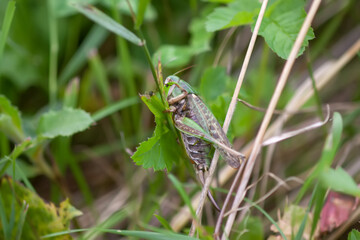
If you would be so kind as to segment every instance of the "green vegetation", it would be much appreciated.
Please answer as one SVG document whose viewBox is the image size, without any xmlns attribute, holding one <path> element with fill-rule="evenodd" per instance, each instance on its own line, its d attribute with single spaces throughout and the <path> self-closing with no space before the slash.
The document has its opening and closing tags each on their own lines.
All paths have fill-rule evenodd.
<svg viewBox="0 0 360 240">
<path fill-rule="evenodd" d="M 165 77 L 176 73 L 193 87 L 222 125 L 225 119 L 250 40 L 263 3 L 252 0 L 191 0 L 187 1 L 111 0 L 48 0 L 44 1 L 20 0 L 5 0 L 0 2 L 0 239 L 106 239 L 116 234 L 132 239 L 211 239 L 222 236 L 228 217 L 222 219 L 207 201 L 202 218 L 198 220 L 198 206 L 193 204 L 198 201 L 202 186 L 181 142 L 180 135 L 174 124 L 166 99 L 167 87 L 163 85 Z M 327 103 L 331 105 L 330 121 L 320 127 L 262 148 L 253 169 L 244 201 L 231 228 L 229 239 L 274 239 L 281 235 L 284 239 L 313 239 L 321 235 L 327 237 L 357 239 L 360 234 L 352 226 L 360 216 L 355 198 L 360 196 L 359 179 L 359 118 L 360 112 L 359 59 L 360 53 L 358 0 L 331 0 L 322 3 L 306 33 L 290 75 L 278 103 L 270 124 L 266 138 L 311 125 L 316 118 L 325 119 Z M 312 1 L 292 0 L 271 0 L 266 9 L 238 98 L 265 111 L 273 95 L 280 75 L 298 36 Z M 248 156 L 265 113 L 237 103 L 227 134 L 235 149 Z M 221 208 L 227 195 L 233 196 L 239 191 L 229 192 L 236 172 L 220 158 L 211 192 Z M 348 208 L 338 209 L 328 198 L 335 192 L 339 201 L 346 201 Z M 196 235 L 191 234 L 192 218 L 196 224 Z M 193 128 L 201 128 L 192 121 Z"/>
</svg>

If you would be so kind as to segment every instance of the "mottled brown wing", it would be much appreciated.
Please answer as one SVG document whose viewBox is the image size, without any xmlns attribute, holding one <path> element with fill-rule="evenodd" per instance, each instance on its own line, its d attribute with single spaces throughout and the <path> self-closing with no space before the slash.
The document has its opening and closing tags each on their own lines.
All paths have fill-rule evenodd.
<svg viewBox="0 0 360 240">
<path fill-rule="evenodd" d="M 221 143 L 231 148 L 232 147 L 225 133 L 217 120 L 209 108 L 205 104 L 197 95 L 193 94 L 188 94 L 188 100 L 189 108 L 193 111 L 198 115 L 199 125 L 214 138 L 218 140 Z M 216 144 L 214 144 L 215 147 L 219 152 L 223 158 L 224 158 L 228 165 L 234 168 L 239 168 L 242 161 L 243 161 L 243 157 L 230 153 L 221 147 Z"/>
</svg>

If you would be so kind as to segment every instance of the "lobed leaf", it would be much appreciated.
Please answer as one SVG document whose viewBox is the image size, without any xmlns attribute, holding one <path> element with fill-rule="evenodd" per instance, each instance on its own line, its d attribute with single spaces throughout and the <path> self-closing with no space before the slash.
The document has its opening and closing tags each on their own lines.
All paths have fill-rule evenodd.
<svg viewBox="0 0 360 240">
<path fill-rule="evenodd" d="M 232 2 L 225 7 L 219 7 L 214 10 L 207 18 L 206 25 L 206 30 L 211 32 L 231 27 L 236 26 L 251 24 L 253 21 L 254 16 L 258 13 L 260 9 L 260 5 L 259 1 L 247 0 L 236 1 Z"/>
<path fill-rule="evenodd" d="M 163 104 L 159 98 L 155 95 L 151 97 L 145 96 L 141 96 L 141 98 L 155 116 L 156 126 L 153 136 L 146 141 L 142 142 L 132 157 L 131 157 L 137 165 L 141 165 L 145 168 L 152 168 L 156 171 L 166 169 L 170 170 L 174 162 L 178 160 L 181 156 L 181 150 L 178 149 L 179 145 L 176 141 L 176 136 L 173 131 L 168 128 L 167 121 L 167 117 L 164 112 L 165 109 Z"/>
<path fill-rule="evenodd" d="M 269 47 L 280 57 L 284 59 L 287 59 L 293 46 L 297 36 L 306 17 L 306 13 L 304 7 L 305 2 L 301 0 L 277 0 L 270 8 L 266 13 L 260 27 L 259 31 L 259 35 L 263 36 Z M 312 28 L 310 28 L 299 51 L 298 56 L 304 52 L 306 46 L 308 46 L 308 42 L 315 37 Z M 252 30 L 255 26 L 255 21 L 252 26 Z"/>
<path fill-rule="evenodd" d="M 84 130 L 88 128 L 93 122 L 93 120 L 90 115 L 86 112 L 80 109 L 65 108 L 58 111 L 51 111 L 46 113 L 41 116 L 37 129 L 37 133 L 41 136 L 47 138 L 54 138 L 58 136 L 70 136 L 76 133 Z"/>
</svg>

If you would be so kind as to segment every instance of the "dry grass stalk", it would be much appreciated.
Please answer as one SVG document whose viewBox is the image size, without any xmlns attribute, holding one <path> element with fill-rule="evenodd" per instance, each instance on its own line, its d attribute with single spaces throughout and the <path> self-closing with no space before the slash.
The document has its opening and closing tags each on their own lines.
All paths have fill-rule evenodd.
<svg viewBox="0 0 360 240">
<path fill-rule="evenodd" d="M 241 86 L 243 82 L 248 65 L 253 51 L 260 26 L 264 15 L 268 0 L 264 0 L 261 8 L 259 14 L 249 45 L 248 49 L 246 53 L 243 65 L 240 72 L 235 90 L 224 122 L 223 128 L 225 133 L 226 133 L 229 127 L 232 117 L 234 113 L 240 91 Z M 203 207 L 204 205 L 208 190 L 212 180 L 217 164 L 219 157 L 218 151 L 215 151 L 209 170 L 209 174 L 207 178 L 203 187 L 196 213 L 197 215 L 197 219 L 201 219 Z M 195 232 L 195 225 L 193 220 L 193 223 L 189 235 L 193 236 Z"/>
<path fill-rule="evenodd" d="M 288 59 L 280 76 L 279 80 L 272 98 L 257 135 L 255 139 L 255 143 L 245 168 L 244 174 L 239 187 L 232 206 L 232 209 L 237 209 L 245 196 L 246 192 L 245 193 L 247 182 L 248 184 L 255 162 L 256 158 L 261 148 L 261 144 L 263 140 L 266 130 L 270 122 L 272 116 L 289 75 L 292 67 L 294 63 L 298 52 L 304 40 L 313 19 L 322 0 L 314 0 L 311 6 L 308 14 L 303 24 L 291 51 Z M 222 237 L 222 239 L 226 239 L 229 235 L 235 219 L 237 213 L 232 213 L 228 217 Z"/>
</svg>

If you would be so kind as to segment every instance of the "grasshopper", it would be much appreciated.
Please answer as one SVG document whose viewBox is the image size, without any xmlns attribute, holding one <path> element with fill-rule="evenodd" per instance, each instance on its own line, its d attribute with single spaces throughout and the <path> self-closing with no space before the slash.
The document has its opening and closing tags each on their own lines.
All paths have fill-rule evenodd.
<svg viewBox="0 0 360 240">
<path fill-rule="evenodd" d="M 232 147 L 225 133 L 217 120 L 209 108 L 205 104 L 190 85 L 176 76 L 168 76 L 165 81 L 165 86 L 170 86 L 167 95 L 167 101 L 169 105 L 168 112 L 172 112 L 175 127 L 180 131 L 183 143 L 188 156 L 195 166 L 197 174 L 199 177 L 202 184 L 204 184 L 204 174 L 208 169 L 209 154 L 212 145 L 217 149 L 228 165 L 234 168 L 239 168 L 241 163 L 246 159 L 244 155 L 232 149 Z M 208 195 L 213 204 L 218 208 L 209 191 Z"/>
</svg>

